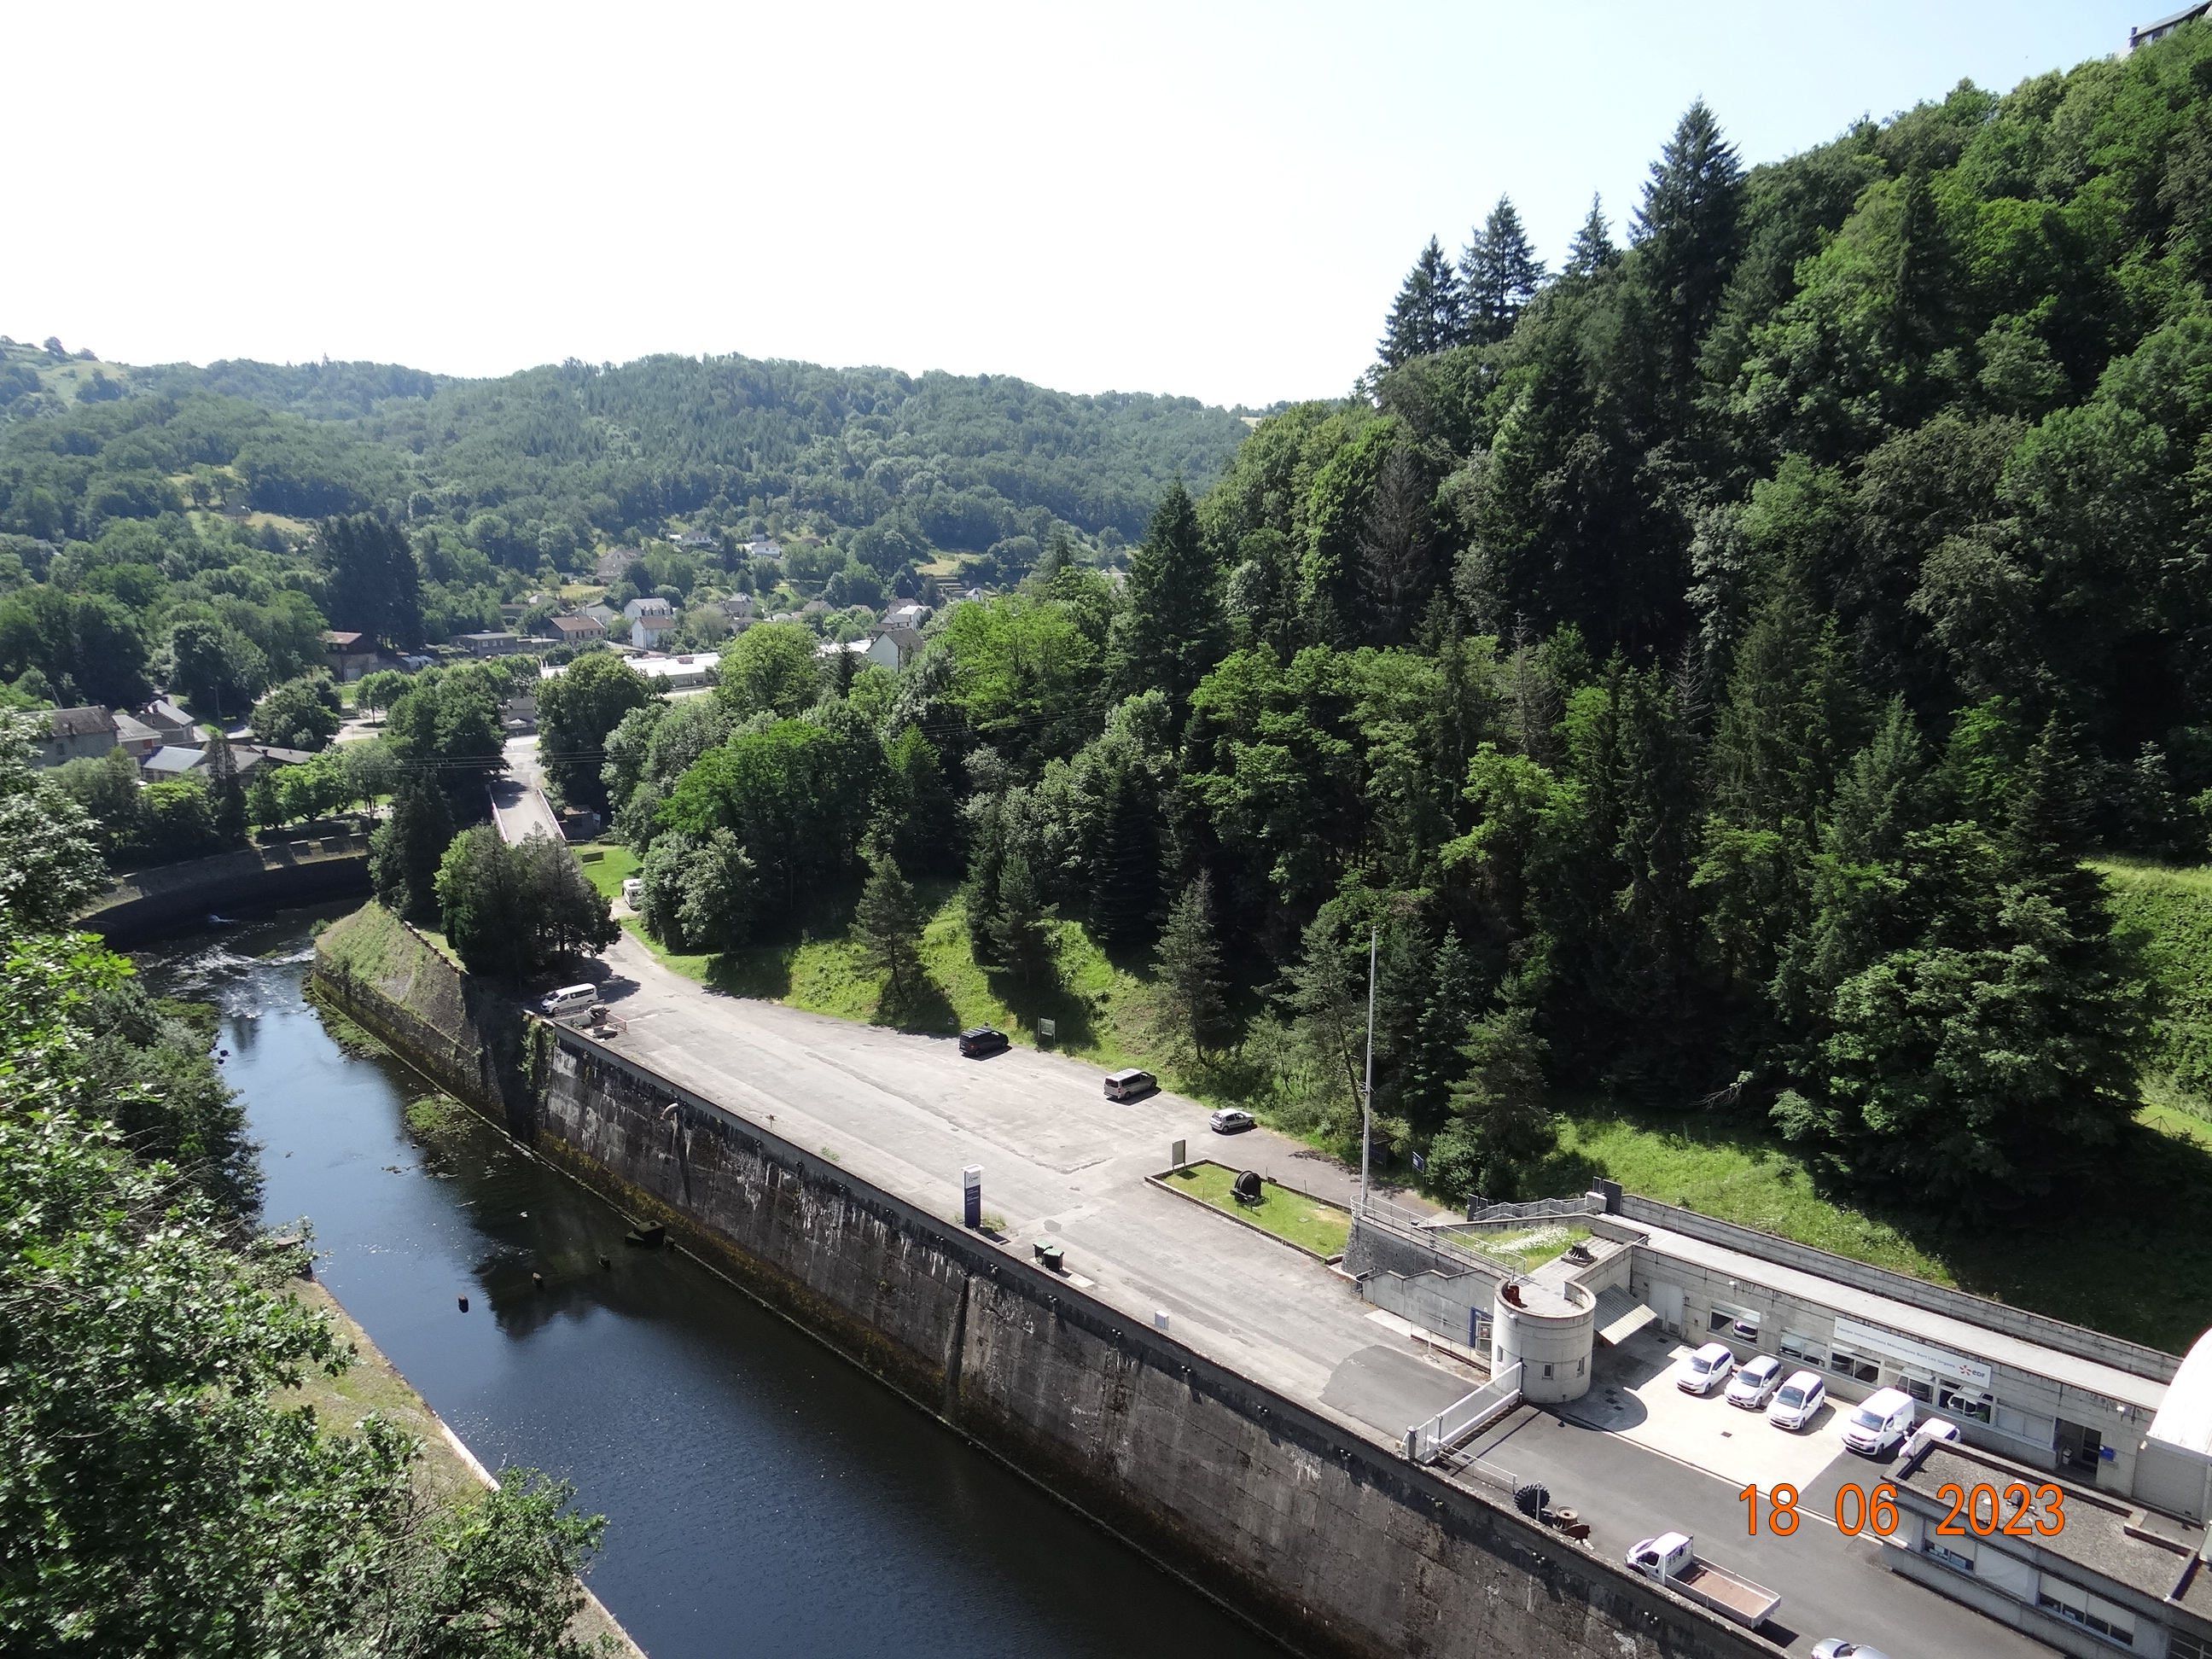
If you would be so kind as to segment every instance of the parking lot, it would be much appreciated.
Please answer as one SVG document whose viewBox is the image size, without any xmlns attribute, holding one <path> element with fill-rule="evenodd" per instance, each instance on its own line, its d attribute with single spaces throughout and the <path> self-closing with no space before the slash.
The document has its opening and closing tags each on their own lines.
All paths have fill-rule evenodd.
<svg viewBox="0 0 2212 1659">
<path fill-rule="evenodd" d="M 1646 1331 L 1614 1352 L 1598 1372 L 1599 1381 L 1583 1399 L 1559 1408 L 1560 1414 L 1725 1480 L 1736 1488 L 1755 1483 L 1763 1490 L 1782 1482 L 1806 1491 L 1838 1457 L 1849 1456 L 1840 1441 L 1840 1419 L 1834 1402 L 1825 1403 L 1805 1431 L 1790 1432 L 1767 1423 L 1762 1412 L 1732 1407 L 1723 1399 L 1726 1382 L 1716 1383 L 1707 1396 L 1692 1395 L 1676 1386 L 1682 1363 L 1694 1348 Z"/>
<path fill-rule="evenodd" d="M 1871 1539 L 1845 1537 L 1832 1522 L 1836 1492 L 1849 1481 L 1870 1490 L 1894 1461 L 1862 1458 L 1843 1449 L 1838 1413 L 1832 1405 L 1802 1435 L 1784 1431 L 1722 1399 L 1724 1382 L 1702 1398 L 1678 1389 L 1674 1376 L 1692 1346 L 1649 1330 L 1615 1350 L 1600 1350 L 1589 1394 L 1560 1407 L 1521 1407 L 1475 1437 L 1462 1451 L 1548 1489 L 1553 1504 L 1573 1508 L 1591 1528 L 1589 1547 L 1618 1562 L 1636 1541 L 1674 1529 L 1693 1535 L 1700 1554 L 1780 1594 L 1783 1602 L 1760 1632 L 1796 1655 L 1832 1636 L 1875 1646 L 1893 1659 L 1972 1655 L 1977 1659 L 2048 1659 L 2052 1650 L 1887 1570 Z M 1751 1534 L 1741 1488 L 1756 1483 L 1763 1493 L 1780 1481 L 1799 1487 L 1802 1522 L 1793 1534 L 1777 1537 L 1765 1526 Z"/>
</svg>

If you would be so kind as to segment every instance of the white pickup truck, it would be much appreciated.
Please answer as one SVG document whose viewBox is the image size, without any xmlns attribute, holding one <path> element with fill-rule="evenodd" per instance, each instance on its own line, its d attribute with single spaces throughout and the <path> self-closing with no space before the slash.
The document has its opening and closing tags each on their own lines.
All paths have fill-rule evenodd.
<svg viewBox="0 0 2212 1659">
<path fill-rule="evenodd" d="M 1776 1609 L 1781 1599 L 1778 1595 L 1698 1558 L 1692 1536 L 1674 1531 L 1637 1542 L 1627 1553 L 1626 1562 L 1632 1569 L 1749 1628 L 1756 1628 Z"/>
</svg>

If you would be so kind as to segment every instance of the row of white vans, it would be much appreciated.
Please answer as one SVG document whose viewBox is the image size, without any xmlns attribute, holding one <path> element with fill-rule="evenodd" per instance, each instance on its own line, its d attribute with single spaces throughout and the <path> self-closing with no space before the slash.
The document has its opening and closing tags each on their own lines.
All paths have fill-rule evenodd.
<svg viewBox="0 0 2212 1659">
<path fill-rule="evenodd" d="M 1790 1431 L 1802 1431 L 1814 1419 L 1826 1400 L 1824 1382 L 1816 1372 L 1802 1369 L 1784 1376 L 1780 1358 L 1763 1354 L 1739 1365 L 1728 1345 L 1714 1341 L 1698 1349 L 1686 1359 L 1675 1379 L 1681 1390 L 1703 1396 L 1725 1382 L 1723 1397 L 1731 1404 L 1749 1411 L 1764 1411 L 1769 1423 Z M 1840 1437 L 1848 1449 L 1872 1457 L 1883 1457 L 1911 1435 L 1915 1419 L 1915 1401 L 1902 1390 L 1883 1388 L 1849 1409 Z"/>
</svg>

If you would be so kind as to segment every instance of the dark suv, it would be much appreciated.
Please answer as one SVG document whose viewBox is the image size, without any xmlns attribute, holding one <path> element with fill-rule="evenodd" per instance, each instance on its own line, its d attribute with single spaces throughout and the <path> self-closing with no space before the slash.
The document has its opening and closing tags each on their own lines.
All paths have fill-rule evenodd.
<svg viewBox="0 0 2212 1659">
<path fill-rule="evenodd" d="M 958 1038 L 959 1051 L 963 1056 L 983 1057 L 1006 1049 L 1011 1045 L 1006 1034 L 994 1028 L 981 1027 L 963 1032 Z"/>
</svg>

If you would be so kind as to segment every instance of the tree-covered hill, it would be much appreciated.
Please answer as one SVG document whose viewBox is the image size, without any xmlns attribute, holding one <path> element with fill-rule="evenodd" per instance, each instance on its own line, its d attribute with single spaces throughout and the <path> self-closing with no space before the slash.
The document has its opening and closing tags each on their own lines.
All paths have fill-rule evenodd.
<svg viewBox="0 0 2212 1659">
<path fill-rule="evenodd" d="M 1056 1009 L 1058 930 L 1069 921 L 1156 979 L 1160 1045 L 1199 1079 L 1340 1146 L 1357 1145 L 1369 939 L 1379 939 L 1375 1106 L 1381 1135 L 1444 1191 L 1504 1194 L 1541 1164 L 1559 1095 L 1634 1097 L 1793 1143 L 1821 1180 L 1937 1213 L 2033 1214 L 2127 1163 L 2141 1071 L 2160 1064 L 2156 986 L 2117 929 L 2094 848 L 2202 859 L 2212 796 L 2212 27 L 2190 24 L 2148 50 L 1990 94 L 1972 87 L 1789 160 L 1747 170 L 1702 104 L 1682 118 L 1620 240 L 1595 208 L 1560 275 L 1545 273 L 1502 202 L 1456 262 L 1432 240 L 1388 316 L 1381 362 L 1358 396 L 1272 414 L 1202 495 L 1170 489 L 1120 590 L 1055 557 L 1012 594 L 954 609 L 902 673 L 810 678 L 805 641 L 757 627 L 738 643 L 715 708 L 638 708 L 610 729 L 603 785 L 642 862 L 647 924 L 670 945 L 725 951 L 793 927 L 800 899 L 872 866 L 856 930 L 898 1018 L 902 868 L 963 874 L 967 936 L 1010 1008 Z"/>
</svg>

